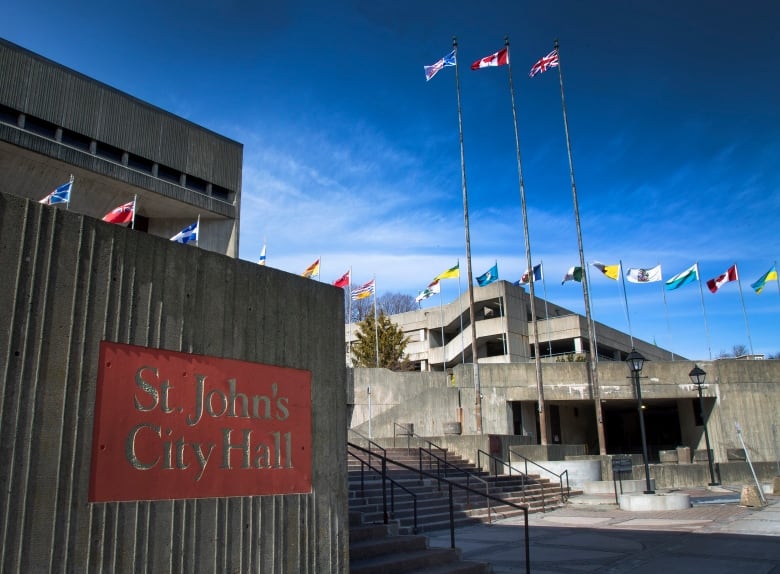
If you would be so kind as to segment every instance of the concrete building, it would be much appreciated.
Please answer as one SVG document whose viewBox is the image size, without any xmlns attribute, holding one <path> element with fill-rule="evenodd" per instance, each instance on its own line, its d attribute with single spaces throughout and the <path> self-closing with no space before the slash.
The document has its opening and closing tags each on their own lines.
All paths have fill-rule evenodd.
<svg viewBox="0 0 780 574">
<path fill-rule="evenodd" d="M 531 320 L 530 295 L 524 288 L 505 281 L 498 281 L 483 287 L 474 288 L 478 358 L 480 364 L 534 362 L 533 324 Z M 401 328 L 409 340 L 405 357 L 421 371 L 434 371 L 451 370 L 455 365 L 472 362 L 472 352 L 468 294 L 464 292 L 458 299 L 446 305 L 392 315 L 391 320 Z M 585 317 L 536 296 L 535 300 L 539 339 L 540 358 L 545 362 L 554 362 L 584 360 L 589 348 L 588 331 Z M 634 347 L 648 359 L 654 361 L 680 359 L 679 355 L 628 335 L 596 321 L 595 326 L 597 352 L 599 360 L 622 361 Z M 347 341 L 355 342 L 358 329 L 355 323 L 346 330 Z"/>
<path fill-rule="evenodd" d="M 68 210 L 98 218 L 137 196 L 136 229 L 159 237 L 170 237 L 200 217 L 199 248 L 237 257 L 243 150 L 242 145 L 8 42 L 0 39 L 0 174 L 0 192 L 38 200 L 73 176 L 74 185 Z"/>
</svg>

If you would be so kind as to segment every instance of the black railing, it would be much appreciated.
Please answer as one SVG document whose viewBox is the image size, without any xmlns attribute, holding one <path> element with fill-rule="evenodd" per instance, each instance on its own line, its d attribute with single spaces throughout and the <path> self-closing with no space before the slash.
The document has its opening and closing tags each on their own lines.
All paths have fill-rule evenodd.
<svg viewBox="0 0 780 574">
<path fill-rule="evenodd" d="M 413 425 L 409 426 L 393 422 L 394 424 L 393 446 L 396 447 L 396 436 L 406 436 L 407 440 L 407 450 L 411 453 L 411 439 L 415 438 L 427 445 L 429 450 L 437 449 L 443 453 L 443 457 L 446 462 L 447 450 L 444 448 L 421 436 L 416 434 L 413 429 Z M 403 432 L 398 432 L 398 429 L 402 429 Z"/>
<path fill-rule="evenodd" d="M 375 472 L 380 474 L 382 481 L 383 515 L 383 523 L 388 525 L 390 516 L 395 514 L 395 500 L 394 491 L 396 486 L 401 489 L 412 497 L 413 505 L 413 533 L 417 535 L 418 527 L 418 514 L 417 495 L 412 491 L 387 475 L 387 464 L 388 458 L 384 455 L 380 455 L 374 454 L 374 457 L 381 458 L 381 468 L 378 469 L 369 462 L 362 459 L 355 453 L 348 449 L 348 455 L 352 456 L 361 463 L 361 472 L 360 476 L 361 486 L 361 496 L 365 496 L 365 488 L 364 469 L 366 467 Z M 370 450 L 348 442 L 348 446 L 369 455 L 369 461 L 372 454 Z M 390 506 L 388 510 L 387 495 L 387 490 L 386 485 L 388 481 L 391 485 L 390 490 Z"/>
<path fill-rule="evenodd" d="M 376 448 L 376 449 L 381 451 L 382 455 L 386 457 L 386 449 L 374 441 L 364 435 L 358 431 L 352 429 L 348 429 L 348 433 L 349 432 L 357 436 L 361 439 L 366 441 L 368 453 L 368 458 L 369 466 L 371 462 L 372 448 Z"/>
<path fill-rule="evenodd" d="M 421 447 L 418 449 L 419 455 L 419 461 L 420 477 L 422 481 L 423 454 L 428 454 L 429 470 L 432 470 L 432 461 L 436 462 L 436 474 L 437 478 L 441 478 L 442 470 L 443 469 L 444 478 L 448 478 L 453 474 L 465 475 L 466 479 L 466 486 L 470 488 L 472 479 L 483 483 L 485 489 L 485 493 L 489 495 L 489 482 L 476 474 L 449 462 L 444 458 L 439 457 L 427 449 Z M 492 523 L 492 517 L 490 504 L 490 500 L 487 498 L 488 524 Z M 466 495 L 466 500 L 467 508 L 471 509 L 471 502 L 468 489 Z M 441 484 L 437 482 L 437 489 L 441 491 Z"/>
<path fill-rule="evenodd" d="M 442 482 L 448 485 L 449 500 L 449 514 L 451 547 L 455 548 L 454 496 L 453 489 L 458 488 L 472 493 L 501 504 L 510 506 L 522 511 L 524 516 L 524 528 L 525 570 L 527 574 L 531 573 L 530 562 L 530 541 L 528 517 L 529 513 L 529 508 L 527 504 L 517 504 L 513 502 L 504 500 L 497 496 L 481 492 L 471 487 L 427 472 L 420 469 L 416 469 L 398 461 L 394 461 L 383 457 L 383 467 L 385 474 L 388 460 L 393 466 L 415 472 L 419 472 L 420 475 Z M 362 451 L 367 450 L 348 442 L 348 447 L 355 448 Z M 383 483 L 383 490 L 386 488 Z"/>
<path fill-rule="evenodd" d="M 528 465 L 529 463 L 558 478 L 560 487 L 560 498 L 562 503 L 569 499 L 570 490 L 568 474 L 568 470 L 564 469 L 560 474 L 553 471 L 533 461 L 509 448 L 509 464 L 512 465 L 512 456 L 513 454 L 523 459 L 525 466 L 525 474 L 528 475 Z M 566 480 L 566 485 L 565 490 L 563 479 L 564 475 Z M 542 493 L 544 490 L 543 485 L 542 487 Z"/>
</svg>

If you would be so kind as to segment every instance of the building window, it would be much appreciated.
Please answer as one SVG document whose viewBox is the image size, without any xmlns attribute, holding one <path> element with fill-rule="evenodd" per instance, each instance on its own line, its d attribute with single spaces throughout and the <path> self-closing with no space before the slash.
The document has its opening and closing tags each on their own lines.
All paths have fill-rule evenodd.
<svg viewBox="0 0 780 574">
<path fill-rule="evenodd" d="M 122 163 L 122 158 L 123 152 L 118 148 L 102 142 L 97 142 L 95 152 L 96 155 L 102 158 L 118 163 Z"/>
<path fill-rule="evenodd" d="M 9 107 L 0 104 L 0 122 L 5 123 L 16 126 L 18 121 L 19 112 Z"/>
<path fill-rule="evenodd" d="M 139 156 L 132 154 L 128 154 L 128 160 L 127 165 L 129 168 L 149 174 L 153 174 L 153 162 Z"/>
<path fill-rule="evenodd" d="M 24 129 L 28 131 L 50 139 L 55 139 L 57 128 L 55 124 L 30 116 L 26 116 Z"/>
<path fill-rule="evenodd" d="M 216 185 L 212 185 L 212 195 L 215 199 L 219 199 L 227 202 L 231 200 L 231 192 L 227 189 L 223 187 Z"/>
<path fill-rule="evenodd" d="M 61 143 L 70 147 L 76 148 L 86 152 L 90 151 L 91 138 L 66 129 L 62 129 Z"/>
<path fill-rule="evenodd" d="M 199 178 L 190 175 L 186 175 L 186 188 L 202 193 L 206 193 L 207 189 L 207 182 Z"/>
<path fill-rule="evenodd" d="M 180 184 L 180 173 L 172 168 L 160 164 L 158 167 L 158 178 L 169 182 L 178 185 Z"/>
</svg>

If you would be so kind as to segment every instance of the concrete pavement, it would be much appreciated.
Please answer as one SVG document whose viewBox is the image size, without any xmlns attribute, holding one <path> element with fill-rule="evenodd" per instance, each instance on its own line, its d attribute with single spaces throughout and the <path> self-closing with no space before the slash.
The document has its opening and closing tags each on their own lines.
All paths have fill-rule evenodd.
<svg viewBox="0 0 780 574">
<path fill-rule="evenodd" d="M 768 496 L 768 506 L 761 509 L 738 506 L 739 489 L 734 487 L 736 494 L 725 491 L 714 493 L 705 489 L 684 491 L 690 494 L 693 506 L 689 509 L 659 512 L 631 512 L 619 510 L 606 499 L 594 500 L 587 504 L 570 503 L 564 508 L 547 513 L 529 515 L 531 571 L 536 574 L 597 572 L 650 574 L 660 572 L 664 574 L 703 572 L 710 574 L 780 574 L 780 497 Z M 491 562 L 494 574 L 525 573 L 523 530 L 523 517 L 496 520 L 492 525 L 478 525 L 455 530 L 455 544 L 461 549 L 463 559 Z M 446 530 L 428 534 L 431 547 L 449 547 L 451 534 Z"/>
</svg>

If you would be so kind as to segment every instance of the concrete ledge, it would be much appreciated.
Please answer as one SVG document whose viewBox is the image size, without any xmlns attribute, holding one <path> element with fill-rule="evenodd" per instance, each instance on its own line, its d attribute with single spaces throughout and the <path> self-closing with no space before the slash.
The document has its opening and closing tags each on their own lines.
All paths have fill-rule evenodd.
<svg viewBox="0 0 780 574">
<path fill-rule="evenodd" d="M 651 511 L 674 510 L 683 510 L 691 507 L 690 498 L 688 494 L 680 493 L 658 494 L 631 493 L 619 496 L 619 509 L 629 511 Z"/>
<path fill-rule="evenodd" d="M 614 494 L 616 487 L 619 494 L 621 491 L 620 481 L 614 483 L 611 481 L 586 481 L 583 486 L 583 491 L 585 495 L 602 494 Z M 646 487 L 646 480 L 622 480 L 622 493 L 628 493 L 643 492 Z M 655 480 L 651 478 L 650 483 L 652 488 L 656 489 Z"/>
</svg>

